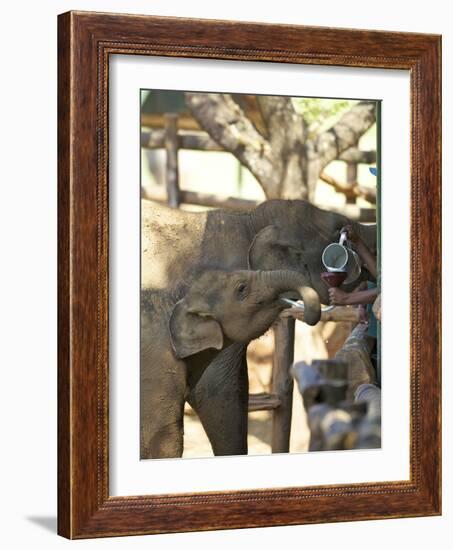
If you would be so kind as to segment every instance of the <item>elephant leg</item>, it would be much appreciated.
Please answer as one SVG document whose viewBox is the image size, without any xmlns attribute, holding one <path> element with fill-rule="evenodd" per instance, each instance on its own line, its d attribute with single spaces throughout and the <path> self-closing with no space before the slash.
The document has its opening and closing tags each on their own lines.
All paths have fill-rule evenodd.
<svg viewBox="0 0 453 550">
<path fill-rule="evenodd" d="M 140 391 L 140 455 L 141 459 L 154 458 L 168 458 L 181 457 L 183 452 L 183 416 L 187 385 L 186 380 L 186 369 L 183 363 L 179 362 L 169 366 L 157 365 L 161 368 L 154 367 L 150 369 L 142 368 Z"/>
<path fill-rule="evenodd" d="M 215 455 L 230 455 L 247 454 L 248 395 L 248 378 L 246 358 L 246 344 L 233 344 L 224 350 L 198 375 L 189 380 L 190 390 L 188 400 L 198 415 L 212 446 Z"/>
</svg>

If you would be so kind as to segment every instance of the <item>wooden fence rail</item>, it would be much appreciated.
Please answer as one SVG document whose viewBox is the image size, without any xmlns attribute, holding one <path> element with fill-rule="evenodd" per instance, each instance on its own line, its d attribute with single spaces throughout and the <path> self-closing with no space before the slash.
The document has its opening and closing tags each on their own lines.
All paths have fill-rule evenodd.
<svg viewBox="0 0 453 550">
<path fill-rule="evenodd" d="M 225 150 L 205 132 L 186 132 L 178 134 L 178 146 L 182 149 L 209 151 L 215 151 L 220 152 Z M 376 162 L 376 151 L 372 150 L 367 151 L 358 149 L 357 147 L 351 147 L 339 156 L 339 160 L 350 163 L 361 164 L 372 164 Z M 165 137 L 166 132 L 165 129 L 155 129 L 151 130 L 145 130 L 141 132 L 141 147 L 148 149 L 158 149 L 164 147 Z"/>
<path fill-rule="evenodd" d="M 349 149 L 340 155 L 338 159 L 345 162 L 347 167 L 345 183 L 338 182 L 335 178 L 324 172 L 320 173 L 320 179 L 333 187 L 336 191 L 344 194 L 346 198 L 345 216 L 347 211 L 351 219 L 367 222 L 375 220 L 375 209 L 351 208 L 355 203 L 358 196 L 374 204 L 376 203 L 376 190 L 359 185 L 357 181 L 358 164 L 363 163 L 368 164 L 376 162 L 376 151 L 362 151 L 355 147 Z M 221 152 L 225 150 L 205 132 L 191 132 L 174 135 L 172 145 L 174 149 L 197 150 L 211 152 Z M 169 117 L 176 117 L 176 115 L 165 115 L 167 128 L 141 132 L 141 146 L 146 149 L 160 149 L 168 146 L 168 125 L 173 123 Z"/>
</svg>

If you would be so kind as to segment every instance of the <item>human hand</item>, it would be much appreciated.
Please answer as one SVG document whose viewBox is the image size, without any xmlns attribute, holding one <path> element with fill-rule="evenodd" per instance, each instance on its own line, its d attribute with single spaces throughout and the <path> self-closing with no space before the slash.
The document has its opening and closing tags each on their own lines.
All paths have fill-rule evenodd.
<svg viewBox="0 0 453 550">
<path fill-rule="evenodd" d="M 348 293 L 344 292 L 345 291 L 338 289 L 340 288 L 329 288 L 328 291 L 331 305 L 347 305 L 348 301 Z"/>
<path fill-rule="evenodd" d="M 347 224 L 340 230 L 340 234 L 342 233 L 346 233 L 348 239 L 351 243 L 356 244 L 360 241 L 360 237 L 352 224 Z"/>
</svg>

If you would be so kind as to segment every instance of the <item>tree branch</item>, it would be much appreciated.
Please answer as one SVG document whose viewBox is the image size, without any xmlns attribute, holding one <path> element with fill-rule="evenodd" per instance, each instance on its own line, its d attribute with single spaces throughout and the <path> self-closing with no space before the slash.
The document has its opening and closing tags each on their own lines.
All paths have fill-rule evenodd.
<svg viewBox="0 0 453 550">
<path fill-rule="evenodd" d="M 224 149 L 206 133 L 200 132 L 182 133 L 179 134 L 179 139 L 180 147 L 184 149 L 188 149 L 208 151 L 223 151 Z M 339 160 L 347 162 L 352 162 L 366 164 L 371 164 L 375 163 L 377 158 L 376 151 L 372 150 L 360 150 L 355 147 L 351 147 L 340 155 Z M 147 149 L 156 149 L 164 147 L 165 129 L 156 128 L 151 130 L 142 130 L 141 135 L 141 146 Z"/>
<path fill-rule="evenodd" d="M 319 178 L 326 183 L 332 186 L 336 191 L 344 194 L 348 198 L 354 198 L 361 197 L 373 204 L 376 204 L 376 190 L 374 189 L 361 186 L 356 182 L 352 185 L 345 183 L 340 182 L 331 176 L 323 172 L 320 173 Z"/>
<path fill-rule="evenodd" d="M 352 162 L 366 164 L 371 164 L 375 163 L 377 158 L 376 151 L 372 150 L 364 151 L 366 150 L 361 150 L 355 147 L 351 147 L 345 151 L 339 156 L 339 160 L 347 162 Z"/>
<path fill-rule="evenodd" d="M 269 143 L 255 128 L 239 106 L 228 94 L 185 93 L 186 102 L 196 120 L 223 149 L 233 154 L 243 164 L 248 168 L 261 184 L 266 194 L 270 197 L 274 194 L 268 192 L 278 188 L 278 181 L 276 184 L 275 159 Z"/>
<path fill-rule="evenodd" d="M 320 168 L 321 169 L 337 158 L 348 149 L 357 145 L 359 139 L 372 125 L 376 120 L 376 102 L 370 101 L 363 101 L 355 105 L 347 112 L 342 117 L 333 127 L 319 135 L 315 142 L 315 148 L 319 156 Z"/>
</svg>

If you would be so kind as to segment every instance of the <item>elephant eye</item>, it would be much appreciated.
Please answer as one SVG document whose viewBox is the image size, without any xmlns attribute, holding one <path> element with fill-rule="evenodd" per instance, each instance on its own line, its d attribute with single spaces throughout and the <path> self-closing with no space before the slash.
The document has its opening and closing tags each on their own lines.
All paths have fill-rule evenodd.
<svg viewBox="0 0 453 550">
<path fill-rule="evenodd" d="M 247 284 L 243 282 L 242 282 L 240 283 L 239 283 L 236 289 L 237 294 L 240 299 L 244 298 L 247 292 Z"/>
</svg>

